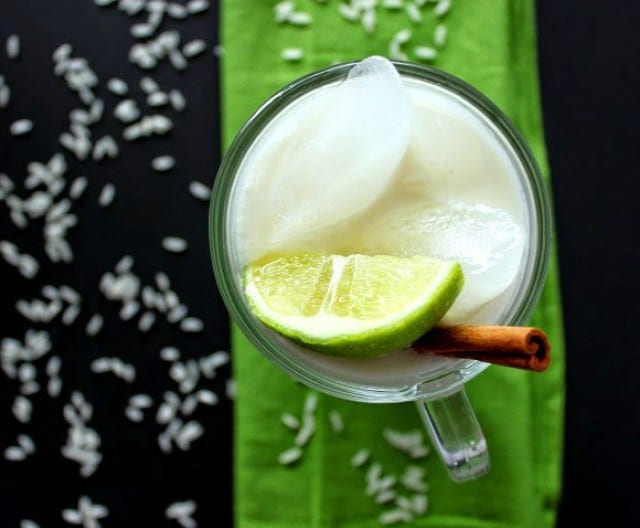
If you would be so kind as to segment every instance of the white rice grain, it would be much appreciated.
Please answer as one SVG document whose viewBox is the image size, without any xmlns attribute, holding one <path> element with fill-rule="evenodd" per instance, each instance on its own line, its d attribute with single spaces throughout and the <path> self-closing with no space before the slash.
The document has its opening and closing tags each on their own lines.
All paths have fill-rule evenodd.
<svg viewBox="0 0 640 528">
<path fill-rule="evenodd" d="M 113 94 L 119 96 L 125 96 L 128 92 L 128 87 L 127 83 L 123 80 L 119 78 L 113 78 L 108 81 L 107 85 L 107 89 Z"/>
<path fill-rule="evenodd" d="M 186 100 L 182 93 L 178 89 L 174 89 L 169 92 L 169 99 L 172 106 L 177 112 L 181 112 L 185 110 L 186 106 Z"/>
<path fill-rule="evenodd" d="M 147 97 L 147 103 L 149 106 L 156 107 L 167 105 L 169 102 L 169 95 L 162 91 L 158 91 L 151 94 Z"/>
<path fill-rule="evenodd" d="M 7 57 L 12 60 L 17 60 L 20 58 L 21 48 L 21 43 L 20 38 L 17 34 L 12 34 L 7 38 L 6 45 L 6 49 Z"/>
<path fill-rule="evenodd" d="M 4 456 L 7 461 L 20 461 L 25 460 L 26 454 L 22 448 L 15 446 L 7 447 L 4 452 Z"/>
<path fill-rule="evenodd" d="M 67 326 L 71 325 L 76 319 L 80 313 L 80 308 L 76 305 L 70 305 L 64 312 L 62 318 L 62 323 Z"/>
<path fill-rule="evenodd" d="M 218 396 L 213 392 L 209 390 L 205 389 L 200 389 L 196 395 L 199 402 L 206 405 L 212 406 L 216 405 L 219 401 Z"/>
<path fill-rule="evenodd" d="M 166 156 L 160 156 L 153 159 L 151 163 L 151 167 L 157 172 L 165 172 L 169 171 L 174 168 L 175 164 L 175 160 L 173 157 L 165 155 Z"/>
<path fill-rule="evenodd" d="M 225 393 L 227 397 L 229 400 L 233 400 L 236 398 L 237 394 L 237 385 L 234 379 L 233 378 L 229 378 L 226 382 L 225 387 Z"/>
<path fill-rule="evenodd" d="M 414 49 L 414 54 L 418 59 L 430 61 L 435 59 L 437 57 L 438 53 L 436 49 L 432 47 L 428 46 L 416 46 Z"/>
<path fill-rule="evenodd" d="M 342 433 L 344 430 L 344 422 L 340 413 L 335 410 L 329 411 L 329 421 L 333 431 L 338 434 Z"/>
<path fill-rule="evenodd" d="M 438 24 L 434 31 L 434 43 L 437 47 L 441 47 L 445 46 L 447 39 L 447 27 L 443 24 Z"/>
<path fill-rule="evenodd" d="M 186 6 L 189 13 L 194 14 L 198 14 L 203 12 L 208 9 L 210 4 L 208 0 L 190 0 Z"/>
<path fill-rule="evenodd" d="M 382 7 L 388 10 L 398 10 L 402 9 L 404 1 L 405 0 L 382 0 Z"/>
<path fill-rule="evenodd" d="M 38 393 L 40 389 L 40 386 L 37 382 L 33 381 L 29 381 L 21 386 L 20 389 L 21 394 L 26 395 L 32 395 Z"/>
<path fill-rule="evenodd" d="M 94 161 L 99 161 L 105 158 L 115 159 L 119 154 L 119 149 L 117 144 L 113 137 L 109 135 L 105 135 L 97 141 L 94 146 L 93 152 L 93 156 Z"/>
<path fill-rule="evenodd" d="M 439 0 L 438 4 L 435 6 L 433 11 L 436 17 L 444 17 L 450 10 L 452 4 L 451 0 Z"/>
<path fill-rule="evenodd" d="M 35 453 L 36 448 L 33 439 L 28 435 L 24 434 L 20 434 L 17 438 L 18 445 L 22 448 L 24 452 L 28 455 Z"/>
<path fill-rule="evenodd" d="M 18 379 L 22 384 L 27 383 L 33 381 L 35 378 L 37 373 L 35 367 L 30 363 L 24 363 L 19 366 L 18 372 Z"/>
<path fill-rule="evenodd" d="M 133 99 L 127 99 L 122 101 L 115 107 L 114 112 L 114 117 L 124 123 L 130 123 L 134 121 L 139 118 L 140 114 L 137 104 Z"/>
<path fill-rule="evenodd" d="M 49 360 L 46 365 L 46 370 L 45 368 L 46 374 L 50 377 L 57 376 L 60 371 L 61 366 L 62 362 L 59 356 L 52 356 Z"/>
<path fill-rule="evenodd" d="M 79 293 L 74 289 L 67 285 L 61 285 L 58 291 L 61 298 L 65 301 L 71 304 L 77 304 L 81 302 L 81 297 Z"/>
<path fill-rule="evenodd" d="M 288 16 L 287 22 L 292 25 L 299 26 L 305 26 L 309 25 L 313 22 L 313 18 L 309 13 L 303 12 L 293 12 Z"/>
<path fill-rule="evenodd" d="M 134 264 L 134 258 L 130 255 L 125 255 L 116 263 L 115 270 L 117 274 L 123 274 L 129 272 L 132 268 Z"/>
<path fill-rule="evenodd" d="M 171 362 L 176 361 L 180 358 L 180 353 L 178 349 L 174 347 L 165 347 L 161 349 L 160 354 L 161 359 Z"/>
<path fill-rule="evenodd" d="M 153 115 L 155 116 L 150 116 L 152 128 L 154 133 L 158 134 L 163 135 L 169 132 L 173 127 L 173 123 L 170 119 L 165 116 L 161 115 Z"/>
<path fill-rule="evenodd" d="M 8 85 L 0 85 L 0 109 L 4 109 L 4 108 L 8 107 L 9 104 L 11 99 L 11 91 Z"/>
<path fill-rule="evenodd" d="M 427 496 L 423 494 L 414 494 L 408 501 L 408 509 L 412 512 L 417 515 L 422 515 L 426 514 L 429 505 Z"/>
<path fill-rule="evenodd" d="M 138 422 L 142 422 L 144 418 L 144 415 L 140 409 L 133 407 L 127 407 L 125 410 L 125 415 L 130 421 L 138 423 Z"/>
<path fill-rule="evenodd" d="M 294 442 L 297 446 L 302 447 L 306 445 L 310 440 L 315 432 L 315 421 L 312 415 L 305 415 L 301 426 L 295 438 Z"/>
<path fill-rule="evenodd" d="M 208 186 L 201 182 L 195 180 L 189 183 L 189 191 L 192 196 L 197 199 L 202 201 L 209 202 L 211 195 L 211 190 Z"/>
<path fill-rule="evenodd" d="M 21 423 L 25 424 L 30 422 L 33 408 L 30 400 L 22 395 L 17 395 L 12 406 L 12 411 L 15 418 Z"/>
<path fill-rule="evenodd" d="M 189 13 L 187 9 L 184 5 L 174 2 L 169 4 L 168 4 L 166 9 L 169 16 L 175 19 L 183 19 L 187 17 Z"/>
<path fill-rule="evenodd" d="M 180 410 L 181 414 L 185 417 L 190 416 L 195 411 L 197 407 L 199 402 L 197 396 L 192 394 L 186 397 L 182 403 Z"/>
<path fill-rule="evenodd" d="M 181 253 L 185 252 L 188 248 L 188 243 L 185 239 L 178 237 L 173 236 L 169 236 L 162 239 L 162 245 L 163 249 L 169 252 L 174 253 Z"/>
<path fill-rule="evenodd" d="M 375 495 L 374 500 L 376 504 L 387 504 L 395 500 L 397 496 L 396 492 L 392 489 L 387 489 L 389 490 L 384 490 Z"/>
<path fill-rule="evenodd" d="M 137 394 L 132 396 L 129 400 L 129 404 L 134 407 L 143 409 L 144 408 L 148 408 L 153 405 L 153 401 L 150 395 L 144 394 Z"/>
<path fill-rule="evenodd" d="M 294 446 L 282 452 L 278 456 L 278 462 L 282 465 L 290 465 L 300 460 L 303 453 L 301 448 L 297 446 Z"/>
<path fill-rule="evenodd" d="M 419 9 L 415 3 L 411 2 L 405 5 L 405 9 L 410 20 L 412 22 L 416 24 L 420 24 L 422 20 L 422 14 Z"/>
<path fill-rule="evenodd" d="M 177 70 L 183 70 L 187 68 L 188 64 L 183 54 L 178 50 L 176 49 L 169 52 L 169 60 L 173 67 Z"/>
<path fill-rule="evenodd" d="M 88 182 L 87 178 L 83 176 L 78 176 L 72 183 L 69 190 L 69 195 L 71 199 L 76 200 L 80 198 L 83 194 L 87 188 Z"/>
<path fill-rule="evenodd" d="M 200 54 L 206 50 L 207 46 L 206 42 L 201 39 L 194 39 L 185 44 L 182 49 L 182 52 L 185 57 L 190 58 L 194 57 Z"/>
<path fill-rule="evenodd" d="M 130 30 L 130 34 L 135 38 L 139 38 L 139 39 L 151 37 L 155 31 L 156 27 L 152 24 L 146 23 L 138 23 L 131 26 Z"/>
<path fill-rule="evenodd" d="M 104 186 L 99 196 L 98 202 L 101 207 L 105 208 L 111 205 L 115 198 L 116 194 L 116 190 L 115 186 L 111 183 L 104 184 Z"/>
<path fill-rule="evenodd" d="M 33 130 L 34 126 L 32 121 L 28 119 L 21 119 L 13 122 L 10 126 L 10 131 L 11 135 L 16 136 L 22 136 L 28 134 Z"/>
<path fill-rule="evenodd" d="M 204 323 L 200 319 L 193 317 L 187 317 L 181 321 L 180 327 L 182 331 L 189 333 L 197 333 L 202 331 L 204 327 Z"/>
<path fill-rule="evenodd" d="M 79 511 L 72 509 L 64 509 L 61 514 L 64 521 L 68 523 L 77 525 L 84 524 L 84 516 Z"/>
<path fill-rule="evenodd" d="M 310 392 L 306 395 L 303 407 L 303 411 L 305 415 L 312 415 L 315 411 L 317 407 L 318 401 L 318 393 L 314 392 Z"/>
<path fill-rule="evenodd" d="M 47 384 L 47 392 L 50 397 L 56 397 L 60 394 L 62 387 L 62 381 L 60 377 L 52 377 Z"/>
<path fill-rule="evenodd" d="M 40 526 L 35 522 L 29 519 L 22 519 L 20 522 L 20 528 L 40 528 Z"/>
<path fill-rule="evenodd" d="M 290 47 L 284 48 L 281 52 L 281 58 L 288 62 L 296 62 L 302 60 L 304 56 L 304 52 L 302 48 L 297 48 Z"/>
<path fill-rule="evenodd" d="M 289 413 L 283 413 L 280 418 L 282 423 L 288 428 L 292 430 L 298 430 L 300 426 L 300 423 L 297 417 Z"/>
<path fill-rule="evenodd" d="M 152 78 L 148 76 L 144 76 L 140 81 L 140 88 L 145 94 L 149 95 L 160 90 L 158 83 Z"/>
<path fill-rule="evenodd" d="M 355 467 L 362 467 L 369 460 L 370 456 L 370 452 L 367 448 L 363 448 L 356 452 L 351 459 L 351 465 Z"/>
<path fill-rule="evenodd" d="M 351 22 L 355 22 L 359 20 L 360 15 L 359 10 L 352 4 L 341 3 L 338 4 L 338 10 L 342 17 L 347 20 Z"/>
<path fill-rule="evenodd" d="M 372 8 L 364 11 L 361 17 L 361 23 L 366 33 L 371 34 L 375 32 L 376 23 L 377 19 L 376 11 Z"/>
<path fill-rule="evenodd" d="M 414 518 L 412 514 L 405 510 L 398 508 L 394 508 L 394 509 L 386 511 L 381 514 L 378 519 L 380 524 L 384 525 L 388 525 L 395 524 L 401 522 L 411 522 Z"/>
<path fill-rule="evenodd" d="M 167 291 L 170 287 L 170 280 L 168 276 L 164 273 L 162 272 L 157 272 L 155 275 L 154 279 L 156 283 L 156 284 L 161 291 Z"/>
<path fill-rule="evenodd" d="M 125 302 L 122 307 L 119 313 L 119 316 L 121 319 L 126 321 L 131 319 L 138 313 L 140 309 L 140 304 L 136 301 L 130 300 Z"/>
<path fill-rule="evenodd" d="M 103 326 L 104 322 L 103 317 L 99 314 L 94 314 L 89 321 L 86 326 L 85 331 L 86 335 L 92 337 L 97 335 L 101 330 Z"/>
<path fill-rule="evenodd" d="M 146 311 L 140 319 L 138 323 L 138 327 L 141 332 L 147 332 L 151 329 L 155 322 L 155 314 L 150 311 Z"/>
</svg>

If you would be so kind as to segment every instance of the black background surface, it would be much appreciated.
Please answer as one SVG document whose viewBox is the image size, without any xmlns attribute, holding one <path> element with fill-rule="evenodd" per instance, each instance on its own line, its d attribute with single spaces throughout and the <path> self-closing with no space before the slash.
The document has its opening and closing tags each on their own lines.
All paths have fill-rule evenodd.
<svg viewBox="0 0 640 528">
<path fill-rule="evenodd" d="M 12 307 L 16 298 L 36 298 L 43 283 L 68 283 L 86 295 L 80 322 L 96 311 L 104 313 L 108 326 L 98 339 L 88 340 L 81 331 L 58 328 L 53 332 L 54 347 L 63 357 L 64 390 L 56 402 L 42 394 L 33 398 L 35 413 L 29 426 L 18 426 L 9 409 L 18 386 L 0 377 L 0 449 L 14 443 L 18 432 L 30 433 L 38 445 L 36 456 L 22 463 L 9 463 L 0 457 L 0 527 L 16 527 L 22 518 L 31 518 L 44 527 L 63 526 L 59 511 L 75 504 L 82 493 L 111 510 L 104 526 L 169 526 L 162 513 L 170 502 L 192 498 L 198 502 L 198 526 L 230 526 L 232 517 L 231 456 L 232 405 L 223 395 L 229 368 L 205 386 L 220 394 L 221 404 L 196 415 L 207 431 L 188 453 L 158 454 L 156 439 L 159 429 L 148 416 L 143 425 L 128 422 L 122 412 L 130 393 L 147 392 L 158 399 L 169 384 L 165 366 L 156 359 L 160 347 L 175 343 L 187 357 L 228 347 L 227 318 L 210 275 L 191 271 L 209 268 L 206 229 L 206 205 L 195 202 L 185 189 L 192 178 L 210 183 L 219 161 L 219 101 L 217 60 L 209 50 L 180 74 L 165 64 L 151 73 L 163 88 L 180 88 L 188 99 L 189 110 L 175 119 L 175 128 L 169 138 L 156 138 L 133 144 L 120 141 L 121 158 L 103 164 L 70 162 L 69 175 L 88 175 L 91 185 L 76 209 L 81 222 L 69 235 L 77 257 L 71 266 L 45 266 L 35 281 L 26 281 L 0 261 L 1 335 L 23 336 L 25 324 Z M 640 4 L 626 2 L 538 0 L 539 56 L 546 137 L 553 179 L 568 357 L 564 486 L 558 525 L 627 526 L 636 516 L 635 492 L 629 484 L 640 471 L 637 449 L 640 435 L 636 298 L 638 294 L 636 205 L 639 173 L 638 97 L 640 45 L 637 38 Z M 117 75 L 130 82 L 136 99 L 142 100 L 136 84 L 141 72 L 125 61 L 132 39 L 128 34 L 131 20 L 113 9 L 101 10 L 89 0 L 0 0 L 0 43 L 14 31 L 22 37 L 23 53 L 20 62 L 10 62 L 0 50 L 0 69 L 14 89 L 10 109 L 0 112 L 0 171 L 19 179 L 26 161 L 47 160 L 57 149 L 57 138 L 67 124 L 67 112 L 78 105 L 61 80 L 52 75 L 51 53 L 60 43 L 70 42 L 80 56 L 87 57 L 101 80 L 100 94 L 112 109 L 115 98 L 106 93 L 106 80 Z M 193 313 L 206 321 L 204 334 L 187 336 L 162 323 L 145 337 L 132 324 L 119 322 L 116 306 L 97 293 L 98 278 L 128 252 L 136 258 L 135 271 L 148 283 L 157 269 L 165 270 Z M 95 406 L 93 425 L 102 434 L 104 461 L 95 476 L 83 480 L 74 464 L 58 455 L 67 433 L 60 409 L 72 390 L 81 390 Z M 102 355 L 117 355 L 137 365 L 138 379 L 133 387 L 88 373 L 89 361 Z M 217 11 L 213 9 L 184 23 L 175 23 L 185 39 L 204 38 L 211 46 L 217 42 Z M 4 212 L 0 217 L 0 239 L 14 240 L 45 264 L 37 228 L 20 237 Z M 161 237 L 171 234 L 188 237 L 191 247 L 185 256 L 171 256 L 160 248 Z M 37 128 L 27 139 L 10 138 L 7 125 L 21 117 L 33 118 Z M 108 211 L 96 207 L 98 192 L 107 180 L 116 183 L 119 197 Z M 175 155 L 178 165 L 172 173 L 156 174 L 149 167 L 150 159 L 161 154 Z M 108 132 L 118 138 L 120 126 L 109 116 L 96 130 L 96 138 Z"/>
</svg>

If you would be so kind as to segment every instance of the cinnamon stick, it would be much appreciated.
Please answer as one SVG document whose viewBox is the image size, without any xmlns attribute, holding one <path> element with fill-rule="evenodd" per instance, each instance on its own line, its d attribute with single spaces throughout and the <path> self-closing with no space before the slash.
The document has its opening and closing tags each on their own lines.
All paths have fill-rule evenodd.
<svg viewBox="0 0 640 528">
<path fill-rule="evenodd" d="M 446 328 L 434 328 L 419 339 L 413 344 L 413 348 L 420 353 L 430 353 L 455 358 L 473 359 L 499 365 L 534 371 L 543 371 L 548 367 L 550 360 L 550 346 L 547 338 L 542 330 L 532 327 L 496 326 L 467 326 L 462 325 Z"/>
</svg>

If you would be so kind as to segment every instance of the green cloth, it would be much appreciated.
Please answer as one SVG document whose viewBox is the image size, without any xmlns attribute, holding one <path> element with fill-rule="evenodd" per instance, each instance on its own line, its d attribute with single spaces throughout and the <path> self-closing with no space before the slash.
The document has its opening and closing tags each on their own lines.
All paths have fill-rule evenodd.
<svg viewBox="0 0 640 528">
<path fill-rule="evenodd" d="M 321 394 L 317 414 L 317 430 L 298 467 L 286 468 L 277 463 L 277 454 L 292 444 L 293 434 L 280 423 L 280 413 L 287 411 L 299 416 L 307 388 L 295 383 L 252 348 L 235 326 L 231 337 L 236 384 L 234 477 L 236 526 L 240 528 L 343 527 L 376 527 L 382 508 L 364 494 L 364 472 L 350 466 L 349 459 L 360 447 L 368 447 L 387 472 L 400 473 L 409 460 L 388 446 L 381 436 L 383 426 L 405 431 L 421 427 L 414 404 L 370 405 L 343 401 Z M 542 375 L 493 366 L 466 386 L 486 435 L 492 459 L 492 472 L 479 480 L 458 485 L 450 480 L 435 453 L 424 460 L 429 486 L 429 514 L 412 522 L 411 526 L 446 527 L 553 527 L 561 486 L 564 391 L 564 356 L 558 276 L 554 252 L 544 293 L 531 323 L 546 330 L 553 346 L 552 366 Z M 377 31 L 368 36 L 357 23 L 348 23 L 337 13 L 337 0 L 325 2 L 296 0 L 297 9 L 313 14 L 314 24 L 304 28 L 276 24 L 273 19 L 274 0 L 223 0 L 221 7 L 224 54 L 222 62 L 224 144 L 228 145 L 241 125 L 266 98 L 294 78 L 339 61 L 359 59 L 372 54 L 385 54 L 392 34 L 409 26 L 414 33 L 409 46 L 431 43 L 436 22 L 430 2 L 424 8 L 425 17 L 420 25 L 411 25 L 404 11 L 393 13 L 379 8 Z M 498 104 L 522 132 L 547 175 L 536 66 L 535 18 L 533 0 L 456 0 L 444 20 L 448 28 L 448 41 L 434 65 L 472 83 Z M 341 411 L 347 427 L 342 435 L 334 434 L 325 416 L 332 408 Z M 279 54 L 284 47 L 303 47 L 306 56 L 300 63 L 284 63 Z"/>
</svg>

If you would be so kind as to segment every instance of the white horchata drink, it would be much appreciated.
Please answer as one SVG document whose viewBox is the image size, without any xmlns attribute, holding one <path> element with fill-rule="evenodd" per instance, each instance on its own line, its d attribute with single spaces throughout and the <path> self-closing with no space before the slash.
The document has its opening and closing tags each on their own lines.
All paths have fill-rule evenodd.
<svg viewBox="0 0 640 528">
<path fill-rule="evenodd" d="M 529 216 L 521 183 L 524 170 L 502 133 L 477 109 L 457 95 L 434 83 L 400 76 L 389 61 L 373 56 L 354 67 L 345 81 L 323 86 L 300 98 L 279 113 L 261 133 L 244 158 L 235 181 L 231 199 L 232 250 L 239 270 L 266 254 L 311 251 L 346 254 L 354 253 L 428 256 L 460 262 L 466 277 L 462 292 L 440 324 L 497 324 L 511 301 L 526 259 Z M 280 338 L 283 346 L 314 369 L 335 378 L 376 387 L 408 387 L 449 360 L 417 354 L 410 349 L 371 359 L 336 358 L 311 352 Z"/>
</svg>

